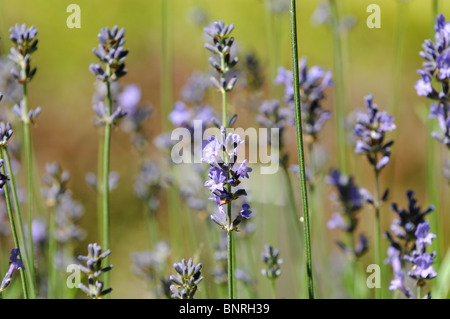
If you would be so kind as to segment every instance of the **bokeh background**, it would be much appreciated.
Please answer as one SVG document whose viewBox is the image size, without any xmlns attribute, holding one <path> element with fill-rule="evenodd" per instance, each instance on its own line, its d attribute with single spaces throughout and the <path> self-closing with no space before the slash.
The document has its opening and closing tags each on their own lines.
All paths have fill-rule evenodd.
<svg viewBox="0 0 450 319">
<path fill-rule="evenodd" d="M 40 106 L 44 109 L 32 131 L 37 168 L 42 176 L 46 162 L 57 161 L 71 173 L 70 188 L 86 210 L 80 225 L 89 232 L 86 240 L 76 248 L 77 253 L 85 253 L 87 242 L 98 242 L 97 228 L 96 195 L 85 183 L 85 173 L 96 171 L 99 130 L 93 126 L 92 96 L 94 92 L 94 77 L 87 69 L 96 59 L 91 50 L 97 45 L 97 35 L 101 27 L 118 25 L 126 28 L 126 46 L 130 51 L 127 61 L 128 74 L 121 80 L 122 84 L 137 83 L 143 91 L 143 99 L 154 107 L 151 119 L 146 122 L 146 130 L 154 137 L 161 133 L 171 106 L 162 107 L 161 87 L 162 57 L 162 8 L 160 0 L 82 0 L 72 1 L 50 0 L 0 0 L 0 54 L 7 54 L 10 47 L 8 28 L 18 22 L 38 27 L 39 49 L 32 58 L 39 70 L 29 88 L 31 107 Z M 382 175 L 382 185 L 391 189 L 390 201 L 406 205 L 405 190 L 414 189 L 421 204 L 427 207 L 429 195 L 426 189 L 426 140 L 432 138 L 426 133 L 428 102 L 417 96 L 414 87 L 422 61 L 419 55 L 422 42 L 432 36 L 431 0 L 398 1 L 394 0 L 339 0 L 339 10 L 342 16 L 353 15 L 355 25 L 343 34 L 346 111 L 363 108 L 363 96 L 373 92 L 377 105 L 390 111 L 396 98 L 400 107 L 396 119 L 397 129 L 394 133 L 393 161 Z M 168 2 L 168 36 L 173 84 L 172 102 L 180 99 L 180 90 L 195 69 L 207 73 L 211 68 L 207 60 L 209 53 L 202 47 L 205 40 L 203 29 L 209 22 L 219 20 L 235 24 L 234 36 L 237 41 L 239 58 L 252 51 L 257 57 L 263 70 L 264 84 L 256 99 L 282 98 L 282 90 L 272 86 L 274 64 L 291 69 L 291 59 L 288 11 L 274 14 L 268 22 L 265 4 L 260 0 L 161 0 Z M 150 296 L 148 286 L 132 273 L 130 256 L 133 251 L 149 249 L 147 231 L 142 214 L 142 206 L 133 193 L 134 176 L 137 172 L 137 157 L 126 134 L 117 128 L 113 133 L 111 169 L 120 173 L 119 187 L 111 195 L 112 252 L 111 261 L 114 267 L 111 277 L 114 298 L 146 298 Z M 261 262 L 258 257 L 266 242 L 279 247 L 284 258 L 283 274 L 278 282 L 279 297 L 288 298 L 293 296 L 290 277 L 293 276 L 283 215 L 286 211 L 286 196 L 279 176 L 254 176 L 250 182 L 258 226 L 255 242 L 253 275 L 261 282 L 265 280 L 260 274 Z M 329 26 L 316 24 L 312 17 L 321 0 L 298 0 L 299 55 L 308 57 L 310 65 L 320 65 L 333 71 L 332 33 Z M 319 289 L 321 297 L 345 297 L 339 279 L 344 258 L 334 242 L 340 233 L 327 231 L 325 226 L 315 224 L 313 239 Z M 238 127 L 256 126 L 254 119 L 257 104 L 244 89 L 231 94 L 231 111 L 239 114 Z M 335 148 L 334 121 L 330 120 L 320 135 L 320 142 L 327 154 L 325 170 L 337 164 Z M 364 158 L 353 155 L 349 145 L 352 171 L 359 185 L 372 190 L 373 177 Z M 443 199 L 439 215 L 448 240 L 448 184 L 444 180 L 439 186 L 439 196 Z M 70 29 L 66 26 L 67 6 L 75 2 L 81 7 L 81 29 Z M 381 29 L 368 29 L 366 6 L 375 2 L 381 6 Z M 163 236 L 171 231 L 167 221 L 167 197 L 163 190 L 158 215 Z M 177 261 L 199 251 L 191 247 L 183 247 L 182 243 L 171 243 L 173 248 L 170 263 Z M 373 214 L 369 208 L 361 213 L 362 225 L 371 240 L 373 230 Z M 323 185 L 322 224 L 333 211 L 328 195 L 330 188 Z M 286 137 L 292 163 L 296 164 L 296 146 L 294 130 L 289 130 Z M 394 214 L 386 205 L 383 209 L 383 228 L 387 230 Z M 324 109 L 334 111 L 334 89 L 328 89 Z M 219 95 L 211 91 L 207 100 L 218 112 L 220 108 Z M 436 174 L 440 175 L 443 160 L 450 156 L 437 146 L 440 159 L 436 166 Z M 441 1 L 440 11 L 450 16 L 450 1 Z M 263 282 L 259 297 L 270 297 L 269 288 Z M 397 22 L 405 25 L 400 39 L 395 38 Z M 395 83 L 394 71 L 398 67 L 401 71 L 400 85 Z M 150 144 L 148 156 L 159 157 L 158 151 Z M 401 41 L 400 58 L 395 59 L 397 41 Z M 268 23 L 277 36 L 268 38 Z M 373 255 L 371 250 L 362 264 L 368 264 Z M 299 183 L 294 177 L 298 198 L 300 206 Z M 299 248 L 298 254 L 303 259 L 303 250 Z"/>
</svg>

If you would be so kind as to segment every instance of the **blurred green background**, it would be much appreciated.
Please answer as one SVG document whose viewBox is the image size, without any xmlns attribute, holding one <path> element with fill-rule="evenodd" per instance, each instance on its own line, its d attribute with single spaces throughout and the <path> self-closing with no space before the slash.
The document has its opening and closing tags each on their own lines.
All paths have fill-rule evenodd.
<svg viewBox="0 0 450 319">
<path fill-rule="evenodd" d="M 94 113 L 91 106 L 94 77 L 88 70 L 89 64 L 97 61 L 91 50 L 97 45 L 97 35 L 101 27 L 118 25 L 126 28 L 126 47 L 131 51 L 127 59 L 128 74 L 121 80 L 121 84 L 138 83 L 143 91 L 143 100 L 151 102 L 155 110 L 151 119 L 146 124 L 153 137 L 161 132 L 161 117 L 163 113 L 160 101 L 162 39 L 161 0 L 81 0 L 73 1 L 51 0 L 0 0 L 0 53 L 5 54 L 10 48 L 8 29 L 16 23 L 24 23 L 38 27 L 39 49 L 33 56 L 33 64 L 38 67 L 38 73 L 29 87 L 31 107 L 42 106 L 43 110 L 33 130 L 33 139 L 40 176 L 44 173 L 45 162 L 57 161 L 72 174 L 70 185 L 76 198 L 83 202 L 86 211 L 81 225 L 89 232 L 85 243 L 97 241 L 96 194 L 84 184 L 85 174 L 96 170 L 99 131 L 91 124 Z M 420 204 L 427 206 L 426 198 L 425 141 L 432 138 L 426 133 L 427 100 L 416 96 L 414 85 L 422 61 L 419 54 L 423 40 L 432 37 L 431 0 L 413 0 L 402 6 L 398 0 L 348 0 L 339 2 L 341 15 L 351 14 L 357 18 L 355 27 L 343 36 L 347 62 L 345 66 L 346 92 L 349 110 L 363 107 L 363 96 L 370 92 L 374 94 L 375 102 L 382 108 L 389 110 L 392 101 L 395 40 L 394 36 L 399 7 L 406 16 L 401 61 L 401 84 L 396 93 L 400 103 L 400 110 L 396 120 L 398 130 L 392 135 L 395 139 L 392 164 L 382 175 L 382 188 L 392 175 L 391 200 L 406 206 L 405 190 L 416 189 Z M 278 14 L 273 20 L 277 43 L 268 43 L 265 6 L 261 0 L 166 0 L 169 8 L 169 35 L 173 69 L 173 101 L 179 100 L 181 87 L 194 70 L 209 71 L 208 54 L 204 47 L 203 27 L 192 21 L 193 8 L 204 10 L 208 21 L 223 20 L 236 26 L 234 33 L 241 54 L 251 51 L 255 53 L 265 71 L 263 98 L 281 98 L 280 91 L 271 91 L 269 66 L 275 47 L 280 65 L 291 69 L 288 12 Z M 113 135 L 111 169 L 120 172 L 120 184 L 111 196 L 112 250 L 111 261 L 115 268 L 111 276 L 114 298 L 148 298 L 146 285 L 131 273 L 131 251 L 148 249 L 146 229 L 142 219 L 142 209 L 132 190 L 133 177 L 138 168 L 127 136 L 117 128 Z M 310 19 L 320 1 L 312 0 L 298 0 L 299 51 L 301 56 L 307 56 L 311 65 L 318 65 L 333 70 L 332 34 L 327 26 L 314 26 Z M 255 125 L 254 115 L 242 95 L 235 93 L 231 99 L 231 110 L 241 115 L 238 125 L 244 127 Z M 372 189 L 373 179 L 365 159 L 350 155 L 359 186 Z M 337 163 L 334 150 L 334 124 L 331 119 L 319 137 L 329 153 L 329 168 Z M 375 2 L 381 6 L 381 29 L 370 29 L 366 26 L 367 6 Z M 67 6 L 76 2 L 81 8 L 81 29 L 70 29 L 66 26 Z M 288 272 L 279 282 L 279 297 L 289 297 L 292 292 Z M 265 226 L 260 232 L 269 240 L 276 241 L 282 234 L 281 221 L 278 231 Z M 365 210 L 362 219 L 370 238 L 372 232 L 372 211 Z M 383 210 L 383 229 L 388 229 L 393 214 L 386 205 Z M 333 90 L 328 90 L 324 108 L 333 111 Z M 290 130 L 287 140 L 295 160 L 295 134 Z M 440 213 L 443 225 L 449 224 L 447 200 Z M 450 1 L 441 1 L 441 12 L 450 14 Z M 332 212 L 326 195 L 325 215 L 329 216 Z M 330 239 L 329 245 L 335 255 L 341 254 Z M 320 269 L 319 276 L 334 277 L 325 269 Z M 443 199 L 449 190 L 445 182 L 441 187 Z M 79 253 L 85 253 L 85 244 L 76 247 Z M 160 214 L 165 217 L 166 206 L 163 201 Z M 283 210 L 283 206 L 271 205 L 274 211 Z M 189 256 L 172 256 L 172 262 Z M 261 263 L 257 260 L 257 277 Z M 282 254 L 290 252 L 281 246 Z M 445 151 L 441 158 L 449 158 Z M 254 254 L 259 256 L 262 246 Z M 321 234 L 314 239 L 320 242 Z M 212 97 L 211 103 L 219 100 Z M 287 239 L 280 239 L 281 245 Z M 218 102 L 214 107 L 220 109 Z"/>
</svg>

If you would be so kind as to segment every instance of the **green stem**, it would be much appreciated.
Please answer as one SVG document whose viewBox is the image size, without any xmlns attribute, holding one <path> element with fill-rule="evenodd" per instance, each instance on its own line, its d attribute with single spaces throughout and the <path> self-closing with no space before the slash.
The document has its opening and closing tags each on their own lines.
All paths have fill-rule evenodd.
<svg viewBox="0 0 450 319">
<path fill-rule="evenodd" d="M 338 152 L 338 165 L 342 173 L 347 174 L 347 155 L 345 143 L 345 131 L 344 127 L 345 121 L 345 109 L 344 86 L 343 63 L 341 37 L 339 26 L 339 14 L 336 0 L 329 0 L 332 22 L 333 41 L 334 73 L 334 82 L 336 91 L 335 98 L 336 109 L 335 124 L 337 132 L 336 136 L 336 140 Z"/>
<path fill-rule="evenodd" d="M 289 246 L 295 263 L 300 265 L 301 261 L 301 258 L 298 253 L 298 240 L 303 240 L 303 231 L 300 219 L 298 215 L 293 187 L 292 186 L 291 177 L 287 167 L 283 165 L 284 180 L 285 180 L 288 199 L 289 209 L 292 221 L 290 222 L 286 219 L 288 225 L 287 229 L 291 230 L 291 227 L 295 227 L 295 232 L 290 231 L 288 232 L 289 236 Z M 298 289 L 298 287 L 303 287 L 302 283 L 303 281 L 301 271 L 295 271 L 294 274 L 296 282 L 295 289 Z M 302 288 L 299 296 L 301 297 L 304 290 Z"/>
<path fill-rule="evenodd" d="M 276 283 L 275 279 L 271 279 L 271 287 L 272 297 L 273 299 L 277 299 L 276 287 Z"/>
<path fill-rule="evenodd" d="M 103 230 L 102 234 L 103 250 L 106 251 L 110 249 L 110 220 L 109 197 L 109 183 L 110 161 L 110 154 L 111 132 L 111 123 L 108 121 L 105 124 L 105 129 L 103 159 L 103 200 L 102 209 L 103 207 L 103 214 L 102 218 Z M 110 85 L 109 79 L 106 83 L 107 89 L 107 99 L 108 119 L 111 115 L 112 111 L 112 101 Z M 105 287 L 109 287 L 109 272 L 104 273 L 104 281 Z M 105 264 L 109 266 L 109 256 L 105 258 Z M 110 73 L 109 69 L 107 72 Z"/>
<path fill-rule="evenodd" d="M 33 182 L 32 159 L 32 151 L 31 140 L 30 125 L 29 120 L 24 119 L 23 123 L 24 135 L 25 153 L 27 172 L 27 180 L 28 202 L 28 247 L 29 267 L 31 272 L 31 276 L 30 280 L 35 278 L 34 247 L 32 232 L 33 212 Z M 24 104 L 24 114 L 27 115 L 29 110 L 28 101 L 27 87 L 27 83 L 23 83 L 23 90 L 24 94 L 23 98 Z"/>
<path fill-rule="evenodd" d="M 173 77 L 171 47 L 171 43 L 168 36 L 170 23 L 169 18 L 169 13 L 170 11 L 168 7 L 169 3 L 169 0 L 161 0 L 161 18 L 162 16 L 161 25 L 162 34 L 161 37 L 161 53 L 162 57 L 161 72 L 161 121 L 163 130 L 167 130 L 167 111 L 171 108 L 173 92 Z"/>
<path fill-rule="evenodd" d="M 294 93 L 295 109 L 296 127 L 298 150 L 299 167 L 300 175 L 303 210 L 305 246 L 306 256 L 306 265 L 307 279 L 308 295 L 310 299 L 314 299 L 314 290 L 313 279 L 312 260 L 310 234 L 310 226 L 309 209 L 305 171 L 303 140 L 300 98 L 299 76 L 298 67 L 298 56 L 297 33 L 296 10 L 296 0 L 291 0 L 290 4 L 291 36 L 292 55 L 293 67 Z"/>
<path fill-rule="evenodd" d="M 376 263 L 381 269 L 383 265 L 382 263 L 381 244 L 381 237 L 380 214 L 380 201 L 379 178 L 379 173 L 376 169 L 375 172 L 375 227 L 375 249 Z M 382 287 L 379 288 L 376 288 L 376 295 L 377 299 L 382 299 Z M 382 285 L 382 277 L 380 273 L 380 282 Z M 375 158 L 375 162 L 377 162 L 376 157 Z"/>
<path fill-rule="evenodd" d="M 422 287 L 420 284 L 417 288 L 417 295 L 418 297 L 416 298 L 421 299 L 422 297 Z"/>
<path fill-rule="evenodd" d="M 227 253 L 228 261 L 227 259 L 228 283 L 228 293 L 229 299 L 235 299 L 236 295 L 235 278 L 235 256 L 234 237 L 232 231 L 227 231 L 227 241 L 228 245 L 227 249 Z M 221 91 L 222 95 L 222 126 L 226 129 L 228 126 L 227 101 L 227 92 L 223 87 Z M 221 76 L 224 81 L 226 77 L 226 70 L 225 55 L 221 53 L 221 67 L 223 71 Z M 231 203 L 227 203 L 227 213 L 229 222 L 231 227 L 232 218 L 231 209 Z M 231 186 L 227 184 L 227 191 L 231 193 Z M 230 177 L 229 171 L 227 174 L 227 181 Z"/>
<path fill-rule="evenodd" d="M 103 234 L 103 221 L 102 223 L 103 215 L 103 174 L 102 170 L 103 164 L 104 139 L 104 136 L 100 136 L 99 140 L 98 149 L 97 172 L 97 183 L 96 187 L 97 203 L 98 230 L 98 234 Z"/>
<path fill-rule="evenodd" d="M 23 262 L 24 258 L 22 256 L 22 250 L 20 245 L 19 244 L 18 235 L 17 235 L 15 222 L 12 210 L 12 207 L 9 192 L 8 184 L 6 183 L 4 186 L 4 193 L 7 206 L 7 209 L 9 217 L 11 229 L 15 246 L 15 247 L 19 249 L 19 257 Z M 25 272 L 21 269 L 20 273 L 22 285 L 24 296 L 25 299 L 29 299 L 29 297 L 27 285 L 27 281 L 25 276 Z M 4 165 L 1 169 L 3 174 L 6 174 Z M 0 157 L 3 159 L 3 156 Z"/>
<path fill-rule="evenodd" d="M 2 155 L 5 160 L 6 168 L 9 174 L 10 182 L 11 189 L 16 216 L 16 220 L 18 224 L 18 229 L 19 239 L 22 244 L 24 248 L 23 255 L 22 253 L 26 273 L 27 273 L 28 284 L 29 288 L 30 298 L 35 299 L 36 297 L 35 279 L 31 270 L 29 257 L 25 249 L 26 245 L 26 241 L 25 237 L 23 224 L 22 219 L 21 210 L 18 197 L 14 174 L 13 174 L 11 162 L 8 150 L 6 146 L 2 150 Z"/>
<path fill-rule="evenodd" d="M 57 244 L 56 237 L 56 209 L 52 209 L 50 212 L 49 227 L 49 234 L 48 257 L 48 299 L 55 299 L 57 294 L 56 293 L 56 269 L 54 264 L 54 260 L 56 251 Z"/>
</svg>

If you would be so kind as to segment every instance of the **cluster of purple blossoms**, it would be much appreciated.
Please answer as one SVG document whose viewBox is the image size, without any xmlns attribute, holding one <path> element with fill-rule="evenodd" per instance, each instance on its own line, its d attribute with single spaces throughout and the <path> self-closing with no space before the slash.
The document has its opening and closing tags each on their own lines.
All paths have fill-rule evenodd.
<svg viewBox="0 0 450 319">
<path fill-rule="evenodd" d="M 391 230 L 395 236 L 404 241 L 403 250 L 407 253 L 411 252 L 415 248 L 414 244 L 417 238 L 415 234 L 419 224 L 426 222 L 424 217 L 435 209 L 433 205 L 430 205 L 426 210 L 422 211 L 421 207 L 417 205 L 417 201 L 414 197 L 414 191 L 408 190 L 406 194 L 408 201 L 408 205 L 407 209 L 399 209 L 396 203 L 391 204 L 391 209 L 399 216 L 393 222 L 391 226 Z M 393 236 L 388 235 L 389 239 Z"/>
<path fill-rule="evenodd" d="M 240 188 L 234 191 L 233 188 L 237 187 L 244 178 L 249 178 L 248 173 L 253 170 L 246 165 L 247 161 L 245 160 L 240 164 L 237 163 L 238 150 L 240 145 L 244 143 L 238 134 L 229 133 L 227 136 L 224 126 L 221 129 L 221 139 L 211 136 L 208 141 L 208 144 L 204 147 L 202 161 L 207 163 L 211 166 L 209 170 L 209 180 L 205 181 L 205 186 L 208 186 L 210 191 L 213 196 L 209 198 L 217 204 L 217 212 L 211 216 L 211 219 L 225 230 L 230 232 L 236 230 L 243 218 L 248 219 L 252 213 L 248 204 L 243 204 L 241 209 L 235 219 L 232 222 L 228 213 L 224 211 L 224 206 L 241 197 L 247 195 L 245 189 Z"/>
<path fill-rule="evenodd" d="M 211 42 L 204 45 L 206 49 L 210 51 L 214 54 L 219 57 L 219 61 L 214 57 L 210 57 L 209 61 L 216 71 L 221 75 L 219 80 L 214 77 L 210 78 L 213 86 L 223 92 L 231 91 L 236 83 L 237 79 L 237 76 L 233 76 L 228 79 L 226 74 L 239 62 L 237 57 L 231 57 L 231 52 L 234 41 L 234 37 L 229 36 L 234 28 L 234 24 L 226 25 L 223 20 L 218 22 L 214 22 L 211 27 L 206 27 L 204 30 L 210 38 Z"/>
<path fill-rule="evenodd" d="M 9 268 L 5 276 L 0 285 L 0 294 L 10 285 L 12 278 L 13 275 L 15 271 L 21 269 L 21 270 L 25 270 L 25 268 L 22 262 L 22 260 L 18 258 L 19 256 L 19 248 L 15 248 L 11 250 Z"/>
<path fill-rule="evenodd" d="M 327 178 L 327 182 L 336 188 L 337 193 L 333 194 L 332 198 L 341 212 L 333 214 L 332 218 L 328 221 L 327 226 L 330 229 L 338 228 L 348 233 L 353 237 L 358 224 L 358 213 L 364 205 L 364 201 L 368 199 L 366 190 L 358 187 L 355 183 L 353 177 L 342 174 L 336 169 L 331 169 L 329 176 Z M 338 241 L 338 245 L 342 248 L 344 252 L 351 254 L 356 258 L 361 257 L 368 249 L 368 239 L 364 234 L 360 234 L 357 242 L 354 247 L 349 247 L 341 241 Z"/>
<path fill-rule="evenodd" d="M 124 28 L 120 29 L 115 25 L 112 30 L 108 28 L 110 27 L 102 28 L 100 33 L 98 34 L 99 44 L 98 49 L 93 48 L 93 52 L 104 65 L 104 67 L 100 64 L 91 64 L 89 69 L 96 77 L 100 81 L 110 85 L 111 82 L 116 81 L 127 73 L 124 62 L 128 54 L 128 50 L 124 50 L 123 45 L 125 41 L 124 35 L 126 33 Z M 99 119 L 99 123 L 104 124 L 113 124 L 127 115 L 127 114 L 120 106 L 110 110 L 109 107 L 101 100 L 94 104 L 93 108 Z M 105 98 L 113 98 L 110 96 L 105 96 Z"/>
<path fill-rule="evenodd" d="M 420 206 L 416 206 L 417 201 L 414 197 L 414 191 L 407 191 L 408 203 L 408 209 L 398 209 L 397 204 L 392 204 L 391 208 L 398 214 L 399 218 L 393 221 L 391 228 L 396 237 L 395 239 L 389 232 L 385 233 L 390 242 L 390 246 L 388 249 L 388 258 L 385 262 L 393 267 L 394 278 L 391 282 L 389 289 L 394 290 L 398 289 L 408 298 L 416 298 L 405 282 L 405 262 L 409 262 L 410 270 L 406 273 L 409 277 L 415 280 L 417 287 L 422 287 L 426 284 L 425 280 L 434 278 L 438 275 L 432 267 L 436 253 L 430 254 L 426 252 L 426 245 L 431 245 L 435 234 L 430 233 L 430 228 L 429 223 L 423 219 L 427 214 L 434 210 L 433 206 L 422 212 Z M 426 297 L 430 297 L 429 293 Z"/>
<path fill-rule="evenodd" d="M 308 71 L 307 58 L 302 58 L 299 64 L 299 80 L 302 118 L 303 122 L 303 129 L 304 133 L 310 136 L 314 141 L 327 120 L 331 117 L 331 113 L 323 109 L 321 105 L 322 100 L 325 98 L 324 91 L 333 85 L 331 72 L 325 70 L 319 66 L 313 66 Z M 294 124 L 294 96 L 293 75 L 291 71 L 281 67 L 278 70 L 278 74 L 275 80 L 275 84 L 284 85 L 284 95 L 285 103 L 291 108 L 291 119 L 290 123 Z"/>
<path fill-rule="evenodd" d="M 279 249 L 275 249 L 271 246 L 266 244 L 264 247 L 264 251 L 265 252 L 261 253 L 261 257 L 262 261 L 266 264 L 267 268 L 268 269 L 262 269 L 261 271 L 262 275 L 263 275 L 269 279 L 274 280 L 278 278 L 281 274 L 281 270 L 280 265 L 284 262 L 282 261 L 284 260 L 279 257 L 280 252 Z"/>
<path fill-rule="evenodd" d="M 11 49 L 9 57 L 16 65 L 19 69 L 15 69 L 11 72 L 17 82 L 24 84 L 32 80 L 37 70 L 37 69 L 31 67 L 30 55 L 37 50 L 38 39 L 36 39 L 38 31 L 34 26 L 27 28 L 25 24 L 20 25 L 16 24 L 15 26 L 9 29 L 10 35 L 10 39 L 13 43 L 13 47 Z"/>
<path fill-rule="evenodd" d="M 449 117 L 450 89 L 449 83 L 450 77 L 450 22 L 446 20 L 443 14 L 439 14 L 437 18 L 435 26 L 435 41 L 430 40 L 426 40 L 423 45 L 423 50 L 419 54 L 426 60 L 423 64 L 423 68 L 417 71 L 422 78 L 415 83 L 415 88 L 419 96 L 424 96 L 434 101 L 430 108 L 430 118 L 434 118 L 438 120 L 441 129 L 441 133 L 436 132 L 432 132 L 432 136 L 450 148 L 450 115 Z M 437 85 L 431 83 L 435 81 Z"/>
<path fill-rule="evenodd" d="M 102 274 L 111 270 L 112 266 L 103 267 L 102 262 L 106 257 L 110 255 L 111 251 L 109 250 L 102 252 L 102 247 L 96 243 L 88 245 L 88 256 L 79 256 L 78 259 L 85 262 L 87 266 L 80 265 L 80 270 L 88 276 L 88 286 L 83 285 L 85 284 L 80 283 L 79 288 L 84 292 L 90 297 L 94 299 L 99 299 L 104 296 L 108 294 L 112 291 L 112 288 L 104 289 L 104 285 L 100 278 Z"/>
<path fill-rule="evenodd" d="M 175 263 L 174 268 L 178 274 L 175 276 L 171 275 L 170 280 L 172 281 L 172 285 L 170 286 L 170 290 L 172 293 L 172 298 L 181 299 L 193 299 L 198 287 L 196 286 L 203 280 L 203 276 L 201 276 L 201 270 L 203 266 L 200 262 L 198 265 L 194 264 L 191 257 L 188 262 L 184 259 L 179 263 Z"/>
<path fill-rule="evenodd" d="M 394 118 L 385 111 L 379 112 L 377 104 L 373 103 L 373 96 L 370 94 L 365 97 L 365 101 L 367 109 L 366 112 L 360 112 L 357 116 L 357 122 L 353 132 L 358 139 L 356 143 L 355 153 L 366 155 L 370 163 L 374 168 L 378 172 L 389 163 L 391 153 L 390 148 L 395 142 L 391 141 L 384 143 L 386 133 L 395 129 Z"/>
<path fill-rule="evenodd" d="M 30 55 L 36 51 L 38 42 L 36 38 L 37 34 L 37 29 L 33 26 L 27 29 L 25 24 L 20 25 L 16 23 L 15 27 L 10 28 L 10 38 L 13 44 L 9 58 L 10 60 L 14 62 L 18 69 L 13 69 L 11 73 L 18 83 L 25 85 L 26 83 L 31 81 L 35 74 L 37 69 L 31 67 Z M 23 122 L 31 122 L 41 113 L 41 108 L 39 107 L 34 110 L 26 111 L 25 102 L 22 98 L 21 102 L 15 105 L 12 110 Z"/>
<path fill-rule="evenodd" d="M 124 49 L 123 46 L 125 42 L 124 33 L 125 35 L 125 29 L 123 28 L 119 30 L 118 26 L 114 26 L 110 31 L 110 27 L 102 28 L 100 33 L 98 35 L 99 44 L 98 49 L 93 48 L 93 53 L 98 57 L 101 62 L 105 64 L 105 69 L 99 64 L 90 64 L 89 70 L 100 80 L 105 82 L 110 81 L 114 81 L 125 75 L 127 73 L 124 62 L 129 51 Z"/>
</svg>

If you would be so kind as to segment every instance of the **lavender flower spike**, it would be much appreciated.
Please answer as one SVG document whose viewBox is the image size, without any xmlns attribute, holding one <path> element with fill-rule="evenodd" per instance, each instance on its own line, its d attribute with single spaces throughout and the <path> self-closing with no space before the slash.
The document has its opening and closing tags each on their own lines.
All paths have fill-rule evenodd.
<svg viewBox="0 0 450 319">
<path fill-rule="evenodd" d="M 386 133 L 395 129 L 394 118 L 385 111 L 380 112 L 377 105 L 373 103 L 373 95 L 369 94 L 365 98 L 367 110 L 358 114 L 357 121 L 353 132 L 358 139 L 354 153 L 366 155 L 370 163 L 375 169 L 376 171 L 380 171 L 385 166 L 389 163 L 390 153 L 391 155 L 390 148 L 394 141 L 384 142 Z"/>
<path fill-rule="evenodd" d="M 203 266 L 200 262 L 198 265 L 194 264 L 191 257 L 188 262 L 184 259 L 179 263 L 174 263 L 174 268 L 178 274 L 175 276 L 171 275 L 170 280 L 172 281 L 172 285 L 170 286 L 170 290 L 172 293 L 172 298 L 181 299 L 194 299 L 194 296 L 198 288 L 197 285 L 204 279 L 201 275 L 201 270 Z"/>
<path fill-rule="evenodd" d="M 0 286 L 0 293 L 2 293 L 9 285 L 11 283 L 12 277 L 15 271 L 20 269 L 25 270 L 25 268 L 23 265 L 22 260 L 18 259 L 19 254 L 19 250 L 18 248 L 14 248 L 11 252 L 10 257 L 10 263 L 9 268 Z"/>
</svg>

